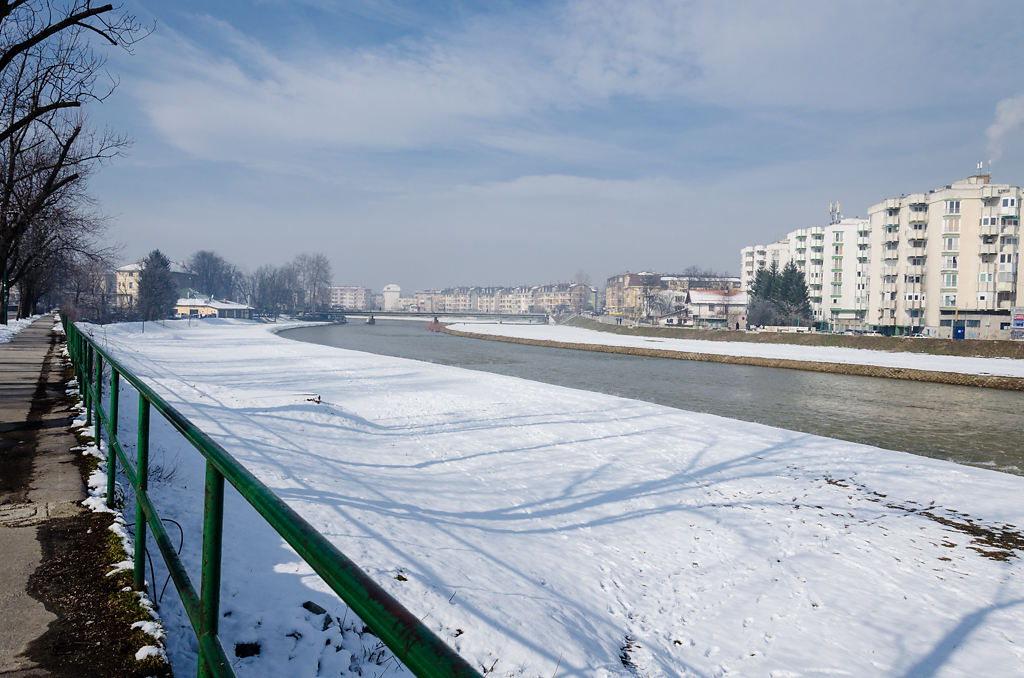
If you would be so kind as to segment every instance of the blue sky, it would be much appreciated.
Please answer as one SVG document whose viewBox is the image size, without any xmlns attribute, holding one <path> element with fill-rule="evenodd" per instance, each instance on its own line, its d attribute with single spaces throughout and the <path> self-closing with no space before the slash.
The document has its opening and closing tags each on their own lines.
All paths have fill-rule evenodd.
<svg viewBox="0 0 1024 678">
<path fill-rule="evenodd" d="M 111 52 L 110 68 L 121 80 L 115 96 L 88 111 L 94 124 L 111 126 L 135 139 L 128 155 L 102 170 L 91 184 L 128 261 L 158 247 L 175 260 L 212 248 L 244 269 L 285 262 L 301 252 L 323 252 L 331 259 L 336 283 L 379 287 L 395 281 L 405 290 L 463 284 L 532 284 L 569 279 L 584 271 L 596 282 L 626 270 L 678 271 L 692 264 L 737 274 L 741 246 L 776 239 L 791 229 L 826 223 L 828 202 L 839 199 L 847 216 L 865 216 L 869 205 L 887 197 L 935 188 L 972 173 L 978 161 L 990 161 L 994 182 L 1024 184 L 1024 85 L 1016 74 L 1024 49 L 1004 28 L 1018 15 L 1014 2 L 778 2 L 745 1 L 443 2 L 280 0 L 213 2 L 144 0 L 126 7 L 158 28 L 129 55 Z"/>
</svg>

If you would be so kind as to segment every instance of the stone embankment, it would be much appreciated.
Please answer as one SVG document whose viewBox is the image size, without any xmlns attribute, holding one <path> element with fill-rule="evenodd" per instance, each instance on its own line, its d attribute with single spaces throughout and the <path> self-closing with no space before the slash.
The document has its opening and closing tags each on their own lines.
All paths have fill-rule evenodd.
<svg viewBox="0 0 1024 678">
<path fill-rule="evenodd" d="M 968 374 L 939 371 L 898 368 L 860 364 L 809 361 L 677 351 L 637 347 L 629 347 L 496 336 L 455 330 L 446 327 L 442 331 L 456 336 L 512 343 L 598 352 L 664 358 L 757 366 L 886 378 L 1001 389 L 1005 390 L 1024 391 L 1024 379 L 1016 377 Z"/>
</svg>

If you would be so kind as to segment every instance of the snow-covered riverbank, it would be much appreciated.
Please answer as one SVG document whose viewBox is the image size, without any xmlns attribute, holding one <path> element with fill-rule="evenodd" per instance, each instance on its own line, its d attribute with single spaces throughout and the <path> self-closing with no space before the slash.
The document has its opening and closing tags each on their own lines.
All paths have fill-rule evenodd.
<svg viewBox="0 0 1024 678">
<path fill-rule="evenodd" d="M 507 377 L 296 342 L 271 334 L 269 326 L 229 321 L 178 322 L 93 327 L 97 339 L 237 458 L 478 668 L 499 676 L 926 675 L 931 676 L 1024 675 L 1021 542 L 1024 478 L 727 419 Z M 373 675 L 405 675 L 392 661 L 376 666 L 373 645 L 326 588 L 232 491 L 227 500 L 222 631 L 229 654 L 236 643 L 258 643 L 260 654 L 236 661 L 240 675 L 351 675 L 350 666 L 362 664 Z M 151 490 L 159 507 L 185 528 L 183 556 L 198 581 L 203 466 L 200 458 L 165 425 L 154 424 Z M 177 675 L 186 675 L 195 643 L 184 615 L 168 591 L 161 610 Z M 122 403 L 121 429 L 130 441 L 134 415 L 128 397 Z M 309 600 L 326 609 L 333 622 L 301 605 Z"/>
<path fill-rule="evenodd" d="M 453 330 L 499 337 L 509 337 L 543 341 L 603 346 L 628 347 L 702 354 L 816 362 L 826 362 L 931 371 L 1024 378 L 1024 360 L 997 358 L 950 356 L 903 352 L 893 352 L 836 347 L 698 340 L 624 335 L 562 325 L 536 325 L 493 323 L 458 323 L 448 326 Z"/>
</svg>

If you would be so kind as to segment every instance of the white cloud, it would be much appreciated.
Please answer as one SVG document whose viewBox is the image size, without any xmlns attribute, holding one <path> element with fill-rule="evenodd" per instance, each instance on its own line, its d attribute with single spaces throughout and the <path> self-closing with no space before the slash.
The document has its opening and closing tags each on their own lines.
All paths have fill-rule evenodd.
<svg viewBox="0 0 1024 678">
<path fill-rule="evenodd" d="M 604 0 L 597 2 L 574 1 L 506 13 L 488 13 L 397 42 L 358 49 L 319 49 L 261 44 L 221 21 L 197 17 L 190 37 L 165 30 L 145 46 L 153 65 L 134 89 L 154 127 L 170 144 L 201 158 L 259 164 L 292 156 L 299 162 L 317 153 L 356 150 L 382 151 L 490 147 L 555 158 L 562 144 L 535 144 L 537 137 L 559 135 L 544 127 L 548 115 L 612 110 L 621 100 L 678 107 L 678 121 L 661 125 L 685 127 L 688 107 L 696 103 L 743 111 L 775 109 L 806 114 L 823 111 L 893 111 L 931 106 L 944 97 L 939 87 L 912 88 L 913 80 L 939 68 L 960 83 L 958 95 L 969 97 L 997 75 L 970 70 L 956 44 L 967 44 L 973 24 L 958 26 L 963 41 L 935 46 L 929 36 L 957 24 L 955 13 L 917 11 L 924 5 L 910 3 L 887 6 L 885 21 L 851 6 L 807 1 L 788 3 L 639 1 L 626 3 Z M 645 124 L 625 113 L 607 124 L 628 128 Z M 592 131 L 590 152 L 602 142 L 611 154 L 614 147 Z M 566 143 L 581 148 L 579 135 Z"/>
</svg>

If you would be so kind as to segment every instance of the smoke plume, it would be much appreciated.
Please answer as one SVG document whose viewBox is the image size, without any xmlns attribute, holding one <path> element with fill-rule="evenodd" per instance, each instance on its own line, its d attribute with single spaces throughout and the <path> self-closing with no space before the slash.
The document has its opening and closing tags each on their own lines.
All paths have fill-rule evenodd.
<svg viewBox="0 0 1024 678">
<path fill-rule="evenodd" d="M 1024 93 L 1015 97 L 1002 100 L 996 105 L 994 122 L 987 128 L 986 133 L 988 140 L 988 150 L 990 155 L 989 164 L 999 159 L 1003 153 L 1006 139 L 1019 128 L 1024 121 Z"/>
</svg>

